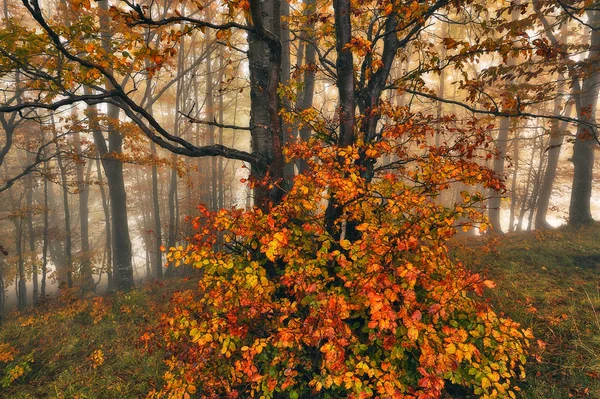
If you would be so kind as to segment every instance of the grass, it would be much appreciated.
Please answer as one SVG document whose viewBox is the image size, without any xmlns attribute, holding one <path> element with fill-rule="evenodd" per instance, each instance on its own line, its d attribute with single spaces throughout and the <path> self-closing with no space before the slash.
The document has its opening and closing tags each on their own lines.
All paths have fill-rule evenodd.
<svg viewBox="0 0 600 399">
<path fill-rule="evenodd" d="M 522 399 L 600 398 L 600 224 L 576 231 L 567 229 L 553 231 L 473 238 L 459 237 L 451 245 L 453 255 L 474 271 L 485 275 L 497 282 L 497 288 L 486 292 L 486 296 L 496 310 L 532 329 L 536 337 L 527 369 L 527 379 L 519 382 Z M 77 300 L 65 295 L 58 301 L 20 315 L 7 317 L 0 329 L 0 398 L 20 399 L 25 398 L 144 398 L 147 392 L 162 385 L 165 353 L 157 347 L 152 353 L 143 349 L 140 338 L 144 332 L 156 324 L 158 316 L 169 309 L 169 299 L 173 291 L 194 287 L 193 279 L 147 286 L 127 294 Z M 12 345 L 10 351 L 3 343 Z"/>
<path fill-rule="evenodd" d="M 497 283 L 496 289 L 488 291 L 486 295 L 496 310 L 532 329 L 536 338 L 532 356 L 527 367 L 527 379 L 519 384 L 522 388 L 521 397 L 531 399 L 555 399 L 581 397 L 600 398 L 600 224 L 576 230 L 564 228 L 558 230 L 516 234 L 501 237 L 493 236 L 474 239 L 458 239 L 453 245 L 454 256 L 461 260 L 472 270 L 486 275 Z"/>
<path fill-rule="evenodd" d="M 191 288 L 191 282 L 181 281 L 169 284 L 169 288 L 156 284 L 139 289 L 126 294 L 75 300 L 67 295 L 40 308 L 18 315 L 9 315 L 0 329 L 0 398 L 20 399 L 29 398 L 72 398 L 85 399 L 143 398 L 152 389 L 161 385 L 164 371 L 164 353 L 159 350 L 150 353 L 143 348 L 140 338 L 144 331 L 156 324 L 157 317 L 168 308 L 170 294 L 176 289 Z M 10 361 L 1 361 L 8 351 L 1 343 L 10 344 L 14 352 Z M 11 373 L 19 376 L 13 380 Z"/>
</svg>

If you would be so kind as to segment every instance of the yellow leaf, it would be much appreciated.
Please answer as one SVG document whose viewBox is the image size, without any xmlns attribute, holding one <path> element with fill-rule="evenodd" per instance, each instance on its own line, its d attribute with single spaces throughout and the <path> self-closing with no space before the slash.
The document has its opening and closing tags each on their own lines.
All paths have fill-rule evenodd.
<svg viewBox="0 0 600 399">
<path fill-rule="evenodd" d="M 345 240 L 340 240 L 339 245 L 345 250 L 349 250 L 352 244 L 351 243 L 349 240 L 343 239 Z"/>
<path fill-rule="evenodd" d="M 409 339 L 414 342 L 415 341 L 418 339 L 419 331 L 414 327 L 409 327 L 408 330 L 407 334 Z"/>
<path fill-rule="evenodd" d="M 481 380 L 481 387 L 484 389 L 486 389 L 490 387 L 491 385 L 491 383 L 489 379 L 485 377 Z"/>
</svg>

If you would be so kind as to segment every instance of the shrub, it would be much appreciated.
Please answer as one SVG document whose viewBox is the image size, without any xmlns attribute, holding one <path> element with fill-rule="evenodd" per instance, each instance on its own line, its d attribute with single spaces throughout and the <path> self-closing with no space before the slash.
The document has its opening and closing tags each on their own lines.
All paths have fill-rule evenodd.
<svg viewBox="0 0 600 399">
<path fill-rule="evenodd" d="M 172 312 L 162 317 L 160 338 L 170 354 L 163 390 L 150 392 L 150 398 L 177 397 L 345 398 L 389 397 L 394 398 L 439 398 L 447 381 L 467 387 L 483 398 L 515 397 L 513 379 L 522 374 L 531 334 L 511 320 L 499 317 L 479 296 L 494 284 L 449 259 L 445 243 L 460 227 L 469 228 L 475 223 L 485 230 L 485 220 L 476 209 L 481 209 L 482 195 L 464 192 L 452 207 L 443 207 L 436 198 L 453 182 L 499 188 L 500 183 L 491 172 L 477 163 L 472 150 L 487 139 L 480 130 L 456 140 L 452 146 L 429 147 L 424 144 L 428 129 L 410 127 L 392 129 L 375 145 L 340 148 L 315 140 L 288 150 L 288 156 L 305 158 L 311 169 L 298 177 L 284 199 L 267 213 L 259 209 L 210 212 L 200 206 L 201 216 L 192 220 L 196 233 L 187 247 L 171 248 L 168 257 L 172 262 L 190 264 L 204 271 L 197 291 L 186 291 L 175 297 Z M 366 176 L 360 161 L 385 155 L 392 160 L 387 165 L 372 168 L 374 176 Z M 396 145 L 401 135 L 408 136 L 420 151 L 407 152 L 406 146 Z M 332 221 L 331 203 L 342 209 Z M 216 251 L 220 236 L 226 250 Z"/>
</svg>

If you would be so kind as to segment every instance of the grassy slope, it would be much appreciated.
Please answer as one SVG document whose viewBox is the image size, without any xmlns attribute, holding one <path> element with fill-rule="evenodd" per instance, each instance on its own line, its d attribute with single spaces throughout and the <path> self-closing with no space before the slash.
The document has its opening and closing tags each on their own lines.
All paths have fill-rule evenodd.
<svg viewBox="0 0 600 399">
<path fill-rule="evenodd" d="M 574 232 L 567 230 L 515 235 L 500 238 L 458 239 L 452 246 L 454 254 L 475 271 L 484 273 L 496 281 L 497 288 L 486 293 L 495 307 L 533 330 L 539 342 L 528 366 L 528 378 L 521 385 L 523 398 L 556 399 L 575 397 L 600 398 L 600 290 L 599 286 L 600 244 L 600 225 Z M 0 328 L 0 398 L 143 398 L 149 390 L 161 385 L 164 354 L 159 350 L 150 354 L 141 349 L 140 337 L 144 330 L 155 323 L 158 315 L 167 309 L 170 292 L 180 288 L 192 288 L 192 283 L 169 281 L 168 287 L 155 285 L 129 294 L 93 300 L 78 301 L 49 309 L 42 309 L 5 322 Z M 2 362 L 1 343 L 10 343 L 18 351 L 13 361 Z M 24 367 L 24 374 L 8 385 L 7 372 L 19 365 Z M 104 360 L 101 365 L 93 360 L 93 352 L 101 349 Z"/>
<path fill-rule="evenodd" d="M 161 385 L 162 381 L 164 352 L 149 353 L 143 349 L 140 339 L 144 331 L 155 324 L 159 315 L 167 310 L 171 292 L 179 288 L 191 288 L 193 284 L 183 282 L 170 282 L 169 287 L 154 285 L 125 294 L 74 301 L 64 298 L 51 304 L 51 309 L 40 309 L 20 316 L 10 315 L 0 329 L 0 352 L 2 343 L 10 343 L 17 351 L 13 361 L 4 364 L 0 353 L 0 398 L 90 398 L 94 399 L 143 398 L 148 391 Z M 15 370 L 15 366 L 22 366 L 25 373 L 11 383 L 8 377 L 10 369 Z M 102 359 L 92 356 L 100 350 Z"/>
<path fill-rule="evenodd" d="M 484 274 L 497 282 L 497 288 L 486 293 L 494 308 L 533 330 L 537 341 L 533 346 L 534 354 L 527 368 L 527 380 L 521 383 L 523 398 L 554 399 L 577 397 L 600 398 L 600 224 L 575 231 L 567 229 L 476 239 L 458 240 L 454 249 L 455 255 L 473 270 Z"/>
</svg>

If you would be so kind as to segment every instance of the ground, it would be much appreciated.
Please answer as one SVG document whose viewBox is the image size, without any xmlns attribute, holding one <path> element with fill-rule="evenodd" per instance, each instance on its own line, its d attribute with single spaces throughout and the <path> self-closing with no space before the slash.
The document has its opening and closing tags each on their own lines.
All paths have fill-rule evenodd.
<svg viewBox="0 0 600 399">
<path fill-rule="evenodd" d="M 600 398 L 600 224 L 579 230 L 564 229 L 500 236 L 492 234 L 477 238 L 459 237 L 451 243 L 452 254 L 475 272 L 484 274 L 496 282 L 497 287 L 485 294 L 496 310 L 520 322 L 523 326 L 532 328 L 536 337 L 528 363 L 526 380 L 518 382 L 521 398 L 556 399 L 578 397 Z M 169 310 L 169 299 L 175 290 L 192 288 L 196 285 L 192 279 L 174 280 L 166 284 L 152 283 L 130 293 L 76 300 L 68 294 L 37 309 L 18 315 L 7 315 L 0 329 L 0 398 L 142 398 L 151 389 L 160 387 L 162 381 L 164 352 L 158 347 L 144 348 L 142 337 L 151 335 L 160 314 Z M 452 398 L 469 397 L 463 393 L 453 392 Z"/>
</svg>

